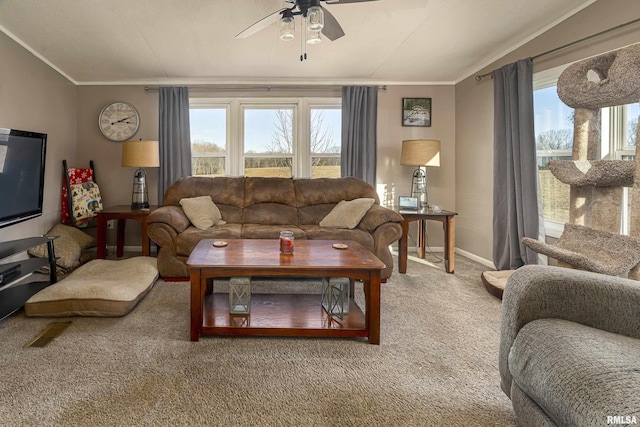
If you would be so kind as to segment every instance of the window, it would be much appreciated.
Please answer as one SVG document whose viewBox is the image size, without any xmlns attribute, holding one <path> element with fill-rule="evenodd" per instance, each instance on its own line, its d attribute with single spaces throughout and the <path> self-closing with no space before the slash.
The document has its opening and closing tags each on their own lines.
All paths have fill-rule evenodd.
<svg viewBox="0 0 640 427">
<path fill-rule="evenodd" d="M 192 174 L 200 176 L 225 176 L 227 169 L 227 142 L 228 140 L 227 127 L 228 108 L 225 106 L 217 108 L 213 107 L 212 108 L 190 109 L 190 120 L 192 163 Z"/>
<path fill-rule="evenodd" d="M 340 167 L 341 137 L 341 108 L 320 107 L 310 109 L 310 137 L 311 159 L 311 178 L 322 178 L 327 177 L 332 178 L 341 176 Z"/>
<path fill-rule="evenodd" d="M 561 183 L 550 172 L 547 165 L 550 160 L 571 160 L 573 141 L 573 109 L 568 107 L 558 98 L 555 86 L 550 86 L 547 80 L 547 88 L 544 82 L 538 82 L 534 95 L 535 130 L 540 188 L 547 235 L 558 237 L 561 233 L 564 225 L 569 219 L 569 185 Z M 601 109 L 600 135 L 601 143 L 601 159 L 611 159 L 634 160 L 638 121 L 640 114 L 640 103 L 625 105 Z M 621 233 L 628 234 L 630 201 L 628 192 L 625 188 L 624 194 Z M 555 85 L 555 79 L 550 83 Z"/>
<path fill-rule="evenodd" d="M 558 97 L 555 86 L 534 91 L 534 121 L 538 166 L 538 173 L 544 216 L 545 220 L 560 225 L 569 221 L 569 186 L 556 179 L 548 168 L 548 161 L 553 160 L 571 160 L 572 156 L 573 120 L 573 110 L 564 104 Z M 548 224 L 547 228 L 558 228 L 553 224 Z"/>
<path fill-rule="evenodd" d="M 191 99 L 190 115 L 193 174 L 209 176 L 243 176 L 302 177 L 340 177 L 341 127 L 341 100 L 337 98 L 302 98 L 290 99 L 272 98 L 266 99 Z"/>
<path fill-rule="evenodd" d="M 261 108 L 249 107 L 243 109 L 244 159 L 244 176 L 277 177 L 293 177 L 294 150 L 295 143 L 293 128 L 295 116 L 295 109 L 290 107 L 270 108 Z"/>
</svg>

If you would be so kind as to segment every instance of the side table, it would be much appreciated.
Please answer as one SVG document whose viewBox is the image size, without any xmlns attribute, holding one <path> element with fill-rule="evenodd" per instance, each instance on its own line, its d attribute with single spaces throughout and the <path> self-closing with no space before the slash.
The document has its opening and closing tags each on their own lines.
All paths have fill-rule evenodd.
<svg viewBox="0 0 640 427">
<path fill-rule="evenodd" d="M 435 212 L 429 209 L 423 209 L 415 211 L 401 210 L 397 212 L 403 217 L 402 228 L 402 235 L 399 242 L 398 268 L 400 273 L 406 273 L 407 266 L 408 246 L 408 236 L 409 222 L 414 221 L 418 221 L 418 236 L 419 258 L 424 259 L 425 255 L 426 237 L 426 220 L 433 220 L 442 222 L 444 233 L 444 265 L 446 273 L 454 273 L 455 224 L 454 222 L 457 212 L 443 210 L 440 212 Z"/>
<path fill-rule="evenodd" d="M 151 206 L 147 209 L 142 210 L 134 209 L 129 205 L 118 205 L 116 206 L 108 207 L 97 213 L 97 258 L 102 259 L 106 257 L 106 244 L 107 222 L 111 220 L 117 220 L 117 232 L 116 255 L 119 258 L 123 256 L 124 241 L 126 220 L 134 220 L 139 222 L 141 226 L 142 256 L 149 256 L 150 241 L 147 232 L 147 225 L 146 220 L 148 215 L 159 206 Z"/>
</svg>

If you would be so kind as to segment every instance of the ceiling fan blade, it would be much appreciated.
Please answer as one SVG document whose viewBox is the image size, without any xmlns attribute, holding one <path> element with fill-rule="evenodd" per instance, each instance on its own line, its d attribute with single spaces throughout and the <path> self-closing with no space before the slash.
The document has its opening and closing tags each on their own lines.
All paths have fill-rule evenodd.
<svg viewBox="0 0 640 427">
<path fill-rule="evenodd" d="M 325 0 L 325 3 L 328 4 L 340 4 L 357 3 L 364 2 L 377 1 L 379 0 Z"/>
<path fill-rule="evenodd" d="M 279 21 L 281 17 L 281 12 L 286 9 L 283 8 L 263 18 L 247 28 L 235 36 L 237 38 L 244 38 L 248 37 L 265 28 Z"/>
<path fill-rule="evenodd" d="M 322 34 L 328 38 L 329 40 L 333 41 L 345 35 L 344 31 L 336 19 L 327 9 L 323 7 L 324 17 L 324 26 L 322 30 Z"/>
</svg>

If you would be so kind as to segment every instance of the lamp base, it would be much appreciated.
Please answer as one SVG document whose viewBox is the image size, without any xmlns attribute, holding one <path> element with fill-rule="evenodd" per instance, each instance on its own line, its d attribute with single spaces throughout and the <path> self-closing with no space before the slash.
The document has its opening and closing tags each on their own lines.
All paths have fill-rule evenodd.
<svg viewBox="0 0 640 427">
<path fill-rule="evenodd" d="M 140 203 L 136 202 L 131 204 L 131 208 L 134 210 L 150 209 L 149 208 L 150 206 L 148 202 L 144 202 Z"/>
<path fill-rule="evenodd" d="M 133 182 L 132 201 L 131 207 L 135 210 L 145 209 L 149 209 L 149 202 L 147 186 L 146 181 L 146 175 L 143 169 L 139 168 L 135 173 Z"/>
</svg>

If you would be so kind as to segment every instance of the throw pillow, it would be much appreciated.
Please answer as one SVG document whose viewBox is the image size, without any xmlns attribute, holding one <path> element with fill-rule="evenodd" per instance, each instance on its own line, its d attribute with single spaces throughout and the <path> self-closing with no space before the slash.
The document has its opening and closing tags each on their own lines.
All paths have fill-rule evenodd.
<svg viewBox="0 0 640 427">
<path fill-rule="evenodd" d="M 319 224 L 320 226 L 325 227 L 352 229 L 356 227 L 364 216 L 375 202 L 374 198 L 360 198 L 349 201 L 340 201 L 332 210 Z"/>
<path fill-rule="evenodd" d="M 58 238 L 54 240 L 54 248 L 57 259 L 56 263 L 61 267 L 68 269 L 76 267 L 81 264 L 80 259 L 82 250 L 95 245 L 95 239 L 82 231 L 76 228 L 62 224 L 56 224 L 44 235 L 48 237 L 56 236 Z M 47 245 L 43 244 L 28 251 L 31 255 L 38 257 L 48 257 Z"/>
<path fill-rule="evenodd" d="M 205 230 L 219 223 L 221 219 L 221 213 L 213 201 L 210 196 L 199 196 L 201 197 L 185 198 L 181 199 L 179 202 L 190 221 L 195 227 L 201 230 Z"/>
</svg>

